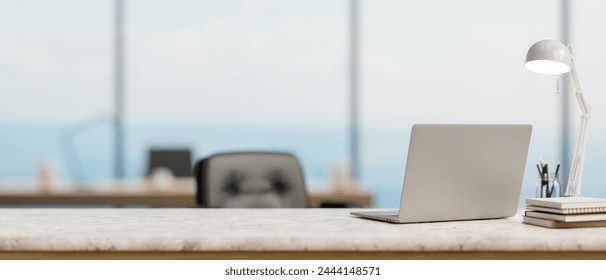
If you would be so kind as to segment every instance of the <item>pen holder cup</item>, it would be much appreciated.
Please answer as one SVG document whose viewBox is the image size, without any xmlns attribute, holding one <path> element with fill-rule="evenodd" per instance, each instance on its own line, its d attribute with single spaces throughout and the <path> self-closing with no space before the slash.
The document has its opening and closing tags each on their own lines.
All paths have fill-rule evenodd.
<svg viewBox="0 0 606 280">
<path fill-rule="evenodd" d="M 540 176 L 537 181 L 536 196 L 537 198 L 541 198 L 560 197 L 560 185 L 559 176 L 551 172 L 546 178 Z"/>
</svg>

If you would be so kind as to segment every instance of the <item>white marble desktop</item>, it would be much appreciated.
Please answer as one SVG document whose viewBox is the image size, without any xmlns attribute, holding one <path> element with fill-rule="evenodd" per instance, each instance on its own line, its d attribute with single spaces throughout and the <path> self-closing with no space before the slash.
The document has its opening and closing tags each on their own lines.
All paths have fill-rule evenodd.
<svg viewBox="0 0 606 280">
<path fill-rule="evenodd" d="M 393 224 L 353 217 L 348 214 L 353 209 L 0 209 L 0 251 L 134 251 L 221 252 L 306 251 L 355 251 L 380 252 L 415 251 L 419 252 L 536 251 L 606 251 L 606 228 L 550 229 L 522 224 L 520 215 L 505 219 L 473 221 L 408 224 Z"/>
</svg>

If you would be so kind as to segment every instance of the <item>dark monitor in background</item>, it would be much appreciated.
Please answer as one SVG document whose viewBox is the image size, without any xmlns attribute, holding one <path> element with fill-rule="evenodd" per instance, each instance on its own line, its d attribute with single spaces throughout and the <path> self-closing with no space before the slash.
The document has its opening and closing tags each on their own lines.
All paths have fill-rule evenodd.
<svg viewBox="0 0 606 280">
<path fill-rule="evenodd" d="M 192 177 L 192 155 L 190 150 L 185 148 L 185 149 L 178 148 L 174 149 L 168 149 L 154 148 L 149 151 L 148 158 L 148 166 L 146 176 L 152 175 L 157 168 L 165 168 L 170 170 L 175 177 Z"/>
</svg>

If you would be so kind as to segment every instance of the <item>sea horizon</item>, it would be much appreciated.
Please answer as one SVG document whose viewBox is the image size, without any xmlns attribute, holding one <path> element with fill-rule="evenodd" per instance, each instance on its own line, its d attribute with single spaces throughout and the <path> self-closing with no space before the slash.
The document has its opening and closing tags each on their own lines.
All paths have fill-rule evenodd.
<svg viewBox="0 0 606 280">
<path fill-rule="evenodd" d="M 329 183 L 335 168 L 347 169 L 348 148 L 346 128 L 324 127 L 276 126 L 140 124 L 126 125 L 126 167 L 126 179 L 136 179 L 145 175 L 147 153 L 152 147 L 177 148 L 187 148 L 191 150 L 195 161 L 214 153 L 233 151 L 276 151 L 292 153 L 300 160 L 306 181 L 310 184 L 321 182 Z M 4 122 L 0 124 L 0 182 L 26 180 L 37 181 L 39 169 L 44 166 L 51 166 L 57 180 L 73 180 L 77 175 L 88 182 L 114 179 L 113 160 L 113 135 L 110 125 L 98 125 L 75 132 L 68 127 L 58 124 Z M 400 129 L 372 128 L 362 129 L 359 183 L 373 194 L 373 208 L 399 208 L 410 130 L 410 126 Z M 553 130 L 535 126 L 531 142 L 519 204 L 523 208 L 525 197 L 535 197 L 537 173 L 534 163 L 542 157 L 554 164 L 558 159 L 557 142 L 546 142 L 544 135 L 553 134 Z M 597 189 L 599 177 L 599 161 L 606 156 L 606 152 L 591 148 L 589 142 L 585 170 L 583 195 L 606 196 L 606 189 Z M 591 135 L 590 141 L 598 143 L 606 138 L 602 135 Z M 69 158 L 69 151 L 76 154 L 77 162 Z"/>
</svg>

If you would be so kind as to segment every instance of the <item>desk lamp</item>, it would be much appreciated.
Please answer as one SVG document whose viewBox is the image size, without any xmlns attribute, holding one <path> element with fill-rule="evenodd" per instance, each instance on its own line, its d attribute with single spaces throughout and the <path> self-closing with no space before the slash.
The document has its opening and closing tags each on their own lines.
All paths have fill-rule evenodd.
<svg viewBox="0 0 606 280">
<path fill-rule="evenodd" d="M 587 137 L 587 124 L 590 117 L 590 106 L 586 101 L 580 87 L 574 63 L 570 46 L 566 46 L 559 41 L 547 39 L 538 42 L 531 46 L 527 53 L 526 58 L 525 67 L 532 71 L 545 74 L 554 74 L 558 75 L 571 72 L 576 90 L 576 98 L 580 106 L 581 112 L 581 123 L 570 170 L 565 196 L 580 196 L 583 167 L 585 156 L 585 149 Z"/>
</svg>

